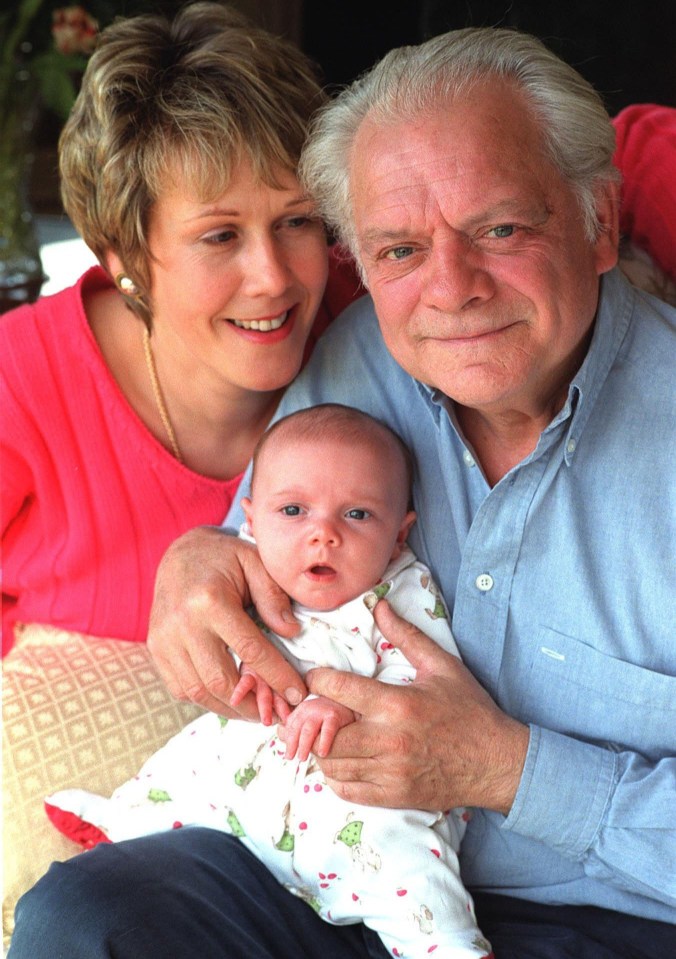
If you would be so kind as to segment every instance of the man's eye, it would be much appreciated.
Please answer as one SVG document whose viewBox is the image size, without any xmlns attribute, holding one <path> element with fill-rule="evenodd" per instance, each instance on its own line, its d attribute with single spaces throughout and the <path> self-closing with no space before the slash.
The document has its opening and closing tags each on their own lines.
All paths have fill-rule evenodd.
<svg viewBox="0 0 676 959">
<path fill-rule="evenodd" d="M 308 216 L 299 216 L 301 215 L 289 218 L 284 222 L 287 226 L 293 229 L 299 229 L 312 222 L 311 218 Z"/>
<path fill-rule="evenodd" d="M 516 230 L 513 224 L 502 224 L 488 231 L 488 235 L 497 238 L 507 238 L 512 236 Z"/>
<path fill-rule="evenodd" d="M 299 506 L 295 505 L 287 505 L 281 508 L 281 512 L 283 515 L 290 516 L 295 516 L 300 515 L 301 510 Z"/>
<path fill-rule="evenodd" d="M 401 260 L 406 258 L 412 254 L 412 247 L 408 246 L 399 246 L 390 249 L 385 253 L 385 258 L 393 260 Z"/>
<path fill-rule="evenodd" d="M 366 519 L 370 515 L 367 510 L 355 508 L 348 511 L 346 515 L 349 519 L 360 520 Z"/>
</svg>

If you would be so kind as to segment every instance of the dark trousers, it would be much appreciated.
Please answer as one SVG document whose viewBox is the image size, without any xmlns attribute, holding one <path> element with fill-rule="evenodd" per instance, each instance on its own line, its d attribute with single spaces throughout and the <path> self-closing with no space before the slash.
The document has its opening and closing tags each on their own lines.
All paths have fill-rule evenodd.
<svg viewBox="0 0 676 959">
<path fill-rule="evenodd" d="M 44 878 L 18 902 L 16 926 L 8 959 L 247 959 L 384 959 L 389 955 L 374 932 L 361 925 L 333 926 L 320 919 L 307 904 L 286 891 L 242 844 L 223 833 L 201 828 L 189 828 L 111 845 L 102 845 L 65 863 L 54 863 Z M 475 894 L 479 926 L 491 941 L 496 959 L 652 959 L 676 956 L 676 925 L 650 921 L 590 907 L 549 907 L 496 895 Z"/>
</svg>

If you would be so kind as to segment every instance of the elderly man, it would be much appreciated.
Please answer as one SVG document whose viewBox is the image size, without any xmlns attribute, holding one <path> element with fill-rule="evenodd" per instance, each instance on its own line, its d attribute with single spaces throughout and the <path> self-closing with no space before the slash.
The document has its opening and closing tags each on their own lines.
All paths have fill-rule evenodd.
<svg viewBox="0 0 676 959">
<path fill-rule="evenodd" d="M 475 807 L 461 853 L 463 874 L 497 959 L 604 959 L 674 954 L 676 947 L 676 652 L 674 641 L 673 365 L 676 312 L 630 287 L 617 272 L 618 177 L 612 167 L 613 132 L 599 98 L 579 76 L 531 38 L 506 30 L 458 31 L 391 54 L 332 103 L 319 119 L 305 157 L 304 173 L 324 215 L 354 252 L 370 292 L 326 336 L 279 411 L 331 400 L 356 405 L 389 422 L 414 449 L 417 462 L 413 548 L 430 565 L 452 610 L 454 632 L 466 666 L 461 666 L 380 603 L 378 624 L 418 668 L 416 683 L 404 689 L 322 669 L 310 675 L 309 690 L 344 702 L 360 716 L 339 737 L 323 768 L 336 792 L 355 803 L 426 808 Z M 368 929 L 325 925 L 304 903 L 282 890 L 234 839 L 196 828 L 106 847 L 54 869 L 20 904 L 12 958 L 66 955 L 76 957 L 377 957 L 388 954 Z M 228 645 L 294 703 L 306 690 L 240 611 L 251 595 L 273 629 L 293 636 L 285 601 L 261 571 L 254 551 L 217 531 L 199 531 L 175 545 L 160 574 L 151 646 L 171 689 L 225 713 L 236 674 Z"/>
</svg>

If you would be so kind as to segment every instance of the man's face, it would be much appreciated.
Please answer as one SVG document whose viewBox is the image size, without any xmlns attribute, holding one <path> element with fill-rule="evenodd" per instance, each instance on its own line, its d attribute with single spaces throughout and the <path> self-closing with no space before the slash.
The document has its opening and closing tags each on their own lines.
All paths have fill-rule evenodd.
<svg viewBox="0 0 676 959">
<path fill-rule="evenodd" d="M 394 358 L 414 377 L 443 391 L 458 403 L 492 416 L 515 413 L 538 417 L 561 406 L 570 381 L 586 353 L 598 299 L 598 276 L 616 264 L 616 190 L 607 187 L 600 196 L 599 211 L 605 228 L 596 241 L 586 240 L 580 210 L 572 189 L 545 156 L 537 126 L 510 86 L 493 82 L 478 87 L 429 118 L 382 126 L 366 118 L 354 143 L 351 182 L 358 247 L 385 341 Z"/>
</svg>

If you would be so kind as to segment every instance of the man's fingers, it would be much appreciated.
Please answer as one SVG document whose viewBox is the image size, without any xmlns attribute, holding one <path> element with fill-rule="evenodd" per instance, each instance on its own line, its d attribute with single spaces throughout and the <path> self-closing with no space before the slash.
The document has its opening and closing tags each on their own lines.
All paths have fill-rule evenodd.
<svg viewBox="0 0 676 959">
<path fill-rule="evenodd" d="M 256 549 L 250 544 L 243 544 L 248 546 L 247 550 L 242 552 L 239 557 L 251 600 L 261 618 L 271 630 L 287 638 L 293 638 L 300 630 L 300 625 L 293 614 L 289 597 L 269 575 L 261 563 Z"/>
<path fill-rule="evenodd" d="M 191 658 L 191 671 L 186 670 L 182 681 L 184 692 L 182 698 L 195 702 L 209 710 L 228 717 L 238 717 L 254 720 L 258 720 L 258 709 L 253 695 L 249 692 L 234 708 L 231 704 L 232 693 L 240 678 L 238 669 L 225 644 L 216 636 L 210 636 L 209 641 L 191 645 L 188 651 Z"/>
<path fill-rule="evenodd" d="M 307 693 L 305 686 L 298 674 L 282 655 L 260 632 L 251 619 L 247 616 L 248 622 L 230 620 L 219 625 L 219 633 L 230 637 L 229 644 L 234 653 L 253 670 L 275 691 L 291 705 L 296 705 L 304 699 Z"/>
<path fill-rule="evenodd" d="M 291 615 L 288 599 L 265 572 L 255 547 L 214 528 L 200 528 L 185 534 L 170 547 L 159 565 L 148 642 L 148 646 L 162 676 L 174 695 L 226 715 L 231 714 L 230 697 L 238 679 L 230 649 L 288 702 L 295 705 L 305 697 L 306 691 L 300 677 L 258 629 L 244 608 L 254 598 L 272 629 L 284 635 L 294 635 L 300 628 Z M 253 718 L 256 710 L 251 697 L 247 696 L 237 710 L 243 717 Z"/>
<path fill-rule="evenodd" d="M 306 682 L 311 693 L 317 695 L 326 697 L 348 707 L 357 713 L 372 711 L 384 685 L 374 679 L 336 670 L 332 668 L 316 668 L 309 671 L 306 675 Z"/>
<path fill-rule="evenodd" d="M 380 682 L 376 679 L 327 668 L 314 668 L 307 673 L 305 679 L 311 693 L 328 698 L 347 707 L 357 714 L 386 722 L 392 719 L 389 713 L 393 699 L 397 699 L 400 707 L 404 709 L 411 687 L 399 686 Z M 383 623 L 394 627 L 388 634 L 401 641 L 402 653 L 405 646 L 415 654 L 409 658 L 418 670 L 418 676 L 421 680 L 426 673 L 433 675 L 443 669 L 444 662 L 454 658 L 444 652 L 416 628 L 392 613 L 392 621 L 383 616 Z"/>
<path fill-rule="evenodd" d="M 375 607 L 374 616 L 376 623 L 386 640 L 399 649 L 418 672 L 422 670 L 435 672 L 440 662 L 447 662 L 450 657 L 441 647 L 418 628 L 398 615 L 392 608 L 386 600 L 380 600 Z"/>
</svg>

